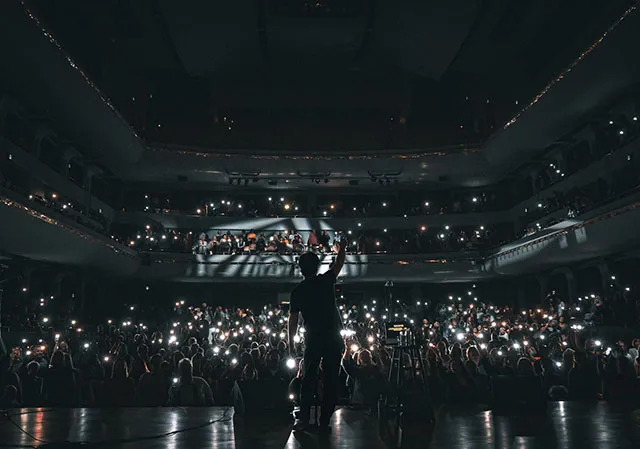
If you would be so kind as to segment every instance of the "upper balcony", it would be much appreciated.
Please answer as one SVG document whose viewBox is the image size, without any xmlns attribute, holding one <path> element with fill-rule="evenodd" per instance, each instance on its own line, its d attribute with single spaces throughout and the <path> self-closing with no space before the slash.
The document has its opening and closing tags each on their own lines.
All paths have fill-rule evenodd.
<svg viewBox="0 0 640 449">
<path fill-rule="evenodd" d="M 0 234 L 0 252 L 15 257 L 103 270 L 108 273 L 123 275 L 133 275 L 139 266 L 140 260 L 136 251 L 125 246 L 77 221 L 77 217 L 66 213 L 59 212 L 36 201 L 5 188 L 0 188 L 0 215 L 3 228 Z"/>
</svg>

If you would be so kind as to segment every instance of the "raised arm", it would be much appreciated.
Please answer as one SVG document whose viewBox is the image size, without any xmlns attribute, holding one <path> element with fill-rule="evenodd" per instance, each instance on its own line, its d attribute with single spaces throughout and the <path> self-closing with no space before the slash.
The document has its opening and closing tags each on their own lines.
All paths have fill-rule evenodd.
<svg viewBox="0 0 640 449">
<path fill-rule="evenodd" d="M 341 361 L 341 365 L 343 369 L 349 376 L 353 377 L 357 377 L 357 371 L 354 367 L 354 364 L 351 357 L 349 350 L 349 346 L 350 345 L 346 344 L 344 353 Z"/>
<path fill-rule="evenodd" d="M 331 268 L 331 270 L 335 276 L 337 278 L 344 265 L 346 254 L 347 239 L 343 236 L 339 243 L 339 251 L 335 261 Z"/>
</svg>

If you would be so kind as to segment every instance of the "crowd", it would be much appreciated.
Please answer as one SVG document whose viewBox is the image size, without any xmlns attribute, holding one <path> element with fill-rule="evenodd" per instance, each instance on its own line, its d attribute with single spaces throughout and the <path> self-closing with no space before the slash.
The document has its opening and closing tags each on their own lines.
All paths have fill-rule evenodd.
<svg viewBox="0 0 640 449">
<path fill-rule="evenodd" d="M 347 252 L 359 254 L 412 254 L 460 251 L 474 251 L 487 250 L 509 241 L 513 238 L 511 225 L 482 226 L 472 227 L 468 226 L 453 228 L 449 226 L 438 228 L 422 226 L 416 230 L 390 229 L 364 230 L 355 229 L 338 232 L 325 230 L 273 230 L 227 231 L 213 230 L 208 232 L 169 230 L 149 226 L 144 229 L 123 230 L 115 238 L 141 251 L 190 252 L 203 255 L 228 254 L 299 254 L 308 250 L 326 253 L 333 253 L 336 240 L 344 237 L 348 242 Z"/>
<path fill-rule="evenodd" d="M 637 115 L 631 116 L 619 115 L 607 121 L 593 124 L 593 139 L 579 138 L 572 139 L 570 144 L 562 147 L 558 150 L 552 150 L 552 155 L 547 156 L 547 163 L 541 166 L 534 174 L 534 184 L 537 191 L 544 190 L 600 160 L 635 139 L 640 133 L 640 126 Z"/>
<path fill-rule="evenodd" d="M 124 209 L 161 214 L 179 214 L 207 216 L 256 217 L 318 217 L 351 218 L 411 216 L 484 212 L 502 210 L 510 206 L 510 190 L 495 186 L 490 189 L 480 190 L 418 192 L 414 191 L 382 192 L 371 194 L 330 196 L 320 193 L 312 195 L 290 192 L 285 196 L 277 196 L 268 192 L 259 194 L 227 193 L 212 197 L 211 193 L 173 194 L 154 194 L 135 192 L 126 199 Z M 200 198 L 207 196 L 209 199 L 205 201 Z"/>
<path fill-rule="evenodd" d="M 529 234 L 552 225 L 566 218 L 573 218 L 617 199 L 623 195 L 635 192 L 640 184 L 640 179 L 635 164 L 629 164 L 622 168 L 614 170 L 610 178 L 606 179 L 601 177 L 585 185 L 573 187 L 565 192 L 559 190 L 551 192 L 548 196 L 538 202 L 535 207 L 525 209 L 520 219 L 530 225 L 525 233 Z M 559 217 L 554 214 L 560 211 L 564 211 Z M 537 223 L 531 224 L 535 220 Z"/>
<path fill-rule="evenodd" d="M 62 195 L 48 188 L 26 189 L 18 183 L 14 183 L 12 178 L 5 177 L 0 170 L 0 187 L 5 188 L 20 195 L 33 204 L 43 207 L 80 225 L 98 233 L 109 236 L 110 223 L 106 216 L 102 214 L 102 210 L 87 209 L 73 200 Z"/>
<path fill-rule="evenodd" d="M 205 303 L 190 306 L 179 300 L 172 307 L 169 322 L 144 321 L 133 305 L 120 321 L 109 319 L 96 326 L 83 326 L 79 320 L 51 320 L 41 316 L 37 332 L 10 332 L 12 350 L 0 363 L 0 408 L 23 406 L 129 406 L 232 405 L 240 417 L 268 410 L 286 416 L 299 398 L 300 364 L 305 338 L 304 322 L 295 332 L 294 347 L 288 347 L 287 305 L 256 309 L 211 307 Z M 451 403 L 481 402 L 496 405 L 503 396 L 539 403 L 545 399 L 640 400 L 640 339 L 626 340 L 599 334 L 600 325 L 617 306 L 608 304 L 597 295 L 588 295 L 569 305 L 552 294 L 540 308 L 518 310 L 483 302 L 472 288 L 460 296 L 452 295 L 438 302 L 420 301 L 411 304 L 398 300 L 371 300 L 367 303 L 350 304 L 341 298 L 337 301 L 343 318 L 342 403 L 362 406 L 374 412 L 379 396 L 388 391 L 387 376 L 392 359 L 385 324 L 402 322 L 411 328 L 421 352 L 433 401 Z M 640 318 L 640 301 L 635 302 L 636 315 Z"/>
</svg>

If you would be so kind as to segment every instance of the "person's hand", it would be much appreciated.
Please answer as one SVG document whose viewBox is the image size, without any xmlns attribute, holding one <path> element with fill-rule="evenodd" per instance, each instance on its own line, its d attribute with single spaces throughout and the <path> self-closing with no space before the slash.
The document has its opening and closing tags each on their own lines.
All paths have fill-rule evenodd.
<svg viewBox="0 0 640 449">
<path fill-rule="evenodd" d="M 340 250 L 346 250 L 347 244 L 348 243 L 346 238 L 343 236 L 339 242 L 338 245 Z"/>
</svg>

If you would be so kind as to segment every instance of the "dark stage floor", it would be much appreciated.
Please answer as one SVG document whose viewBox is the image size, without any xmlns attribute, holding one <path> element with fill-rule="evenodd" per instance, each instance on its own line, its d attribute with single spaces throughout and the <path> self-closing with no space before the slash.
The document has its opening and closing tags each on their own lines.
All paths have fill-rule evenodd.
<svg viewBox="0 0 640 449">
<path fill-rule="evenodd" d="M 268 449 L 275 448 L 358 448 L 375 449 L 388 447 L 378 436 L 376 419 L 367 417 L 362 410 L 339 409 L 334 417 L 332 434 L 326 441 L 313 434 L 293 434 L 286 419 L 264 417 L 247 424 L 233 423 L 233 410 L 222 407 L 207 408 L 135 408 L 113 409 L 18 409 L 10 411 L 11 420 L 40 441 L 36 441 L 5 418 L 0 421 L 0 447 L 12 445 L 38 446 L 65 441 L 91 443 L 83 447 L 128 448 L 183 448 L 187 449 L 208 448 Z M 597 403 L 552 402 L 546 413 L 512 415 L 508 416 L 494 414 L 490 411 L 444 407 L 437 412 L 437 424 L 431 436 L 417 436 L 412 447 L 440 449 L 471 448 L 578 448 L 583 449 L 640 448 L 640 406 Z"/>
</svg>

